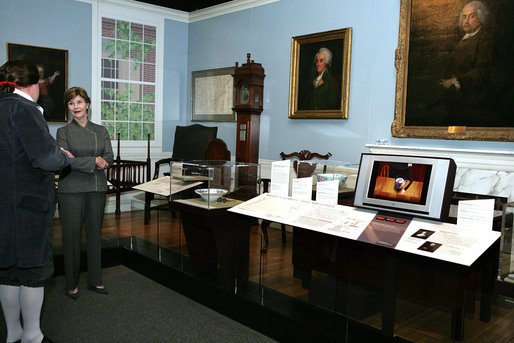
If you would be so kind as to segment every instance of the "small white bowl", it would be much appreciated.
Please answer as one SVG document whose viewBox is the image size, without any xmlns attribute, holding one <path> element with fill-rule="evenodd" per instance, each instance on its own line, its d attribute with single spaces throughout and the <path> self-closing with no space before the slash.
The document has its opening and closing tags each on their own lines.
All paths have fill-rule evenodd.
<svg viewBox="0 0 514 343">
<path fill-rule="evenodd" d="M 342 174 L 322 173 L 323 174 L 318 174 L 316 175 L 317 179 L 318 182 L 323 181 L 327 181 L 338 180 L 339 182 L 339 188 L 340 190 L 345 183 L 347 179 L 347 175 Z"/>
<path fill-rule="evenodd" d="M 204 188 L 206 189 L 199 189 L 195 190 L 196 193 L 201 196 L 202 199 L 207 202 L 216 202 L 218 198 L 222 196 L 227 193 L 227 190 L 221 189 L 210 189 Z"/>
</svg>

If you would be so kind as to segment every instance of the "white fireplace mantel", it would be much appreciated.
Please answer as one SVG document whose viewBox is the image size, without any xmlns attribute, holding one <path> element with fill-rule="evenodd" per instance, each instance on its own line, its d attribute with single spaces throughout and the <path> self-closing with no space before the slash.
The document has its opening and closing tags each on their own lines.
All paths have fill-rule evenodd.
<svg viewBox="0 0 514 343">
<path fill-rule="evenodd" d="M 391 145 L 376 145 L 368 144 L 367 147 L 371 153 L 384 154 L 409 155 L 439 157 L 448 157 L 453 159 L 459 168 L 465 168 L 485 170 L 503 171 L 514 172 L 514 152 L 506 151 L 481 150 L 463 149 L 436 148 L 430 147 L 399 146 Z"/>
<path fill-rule="evenodd" d="M 371 153 L 378 154 L 413 155 L 419 156 L 442 157 L 452 158 L 455 162 L 457 166 L 457 170 L 455 181 L 454 190 L 464 192 L 508 197 L 509 201 L 514 201 L 514 152 L 506 151 L 473 150 L 469 149 L 456 149 L 424 147 L 381 145 L 371 145 L 365 145 Z"/>
</svg>

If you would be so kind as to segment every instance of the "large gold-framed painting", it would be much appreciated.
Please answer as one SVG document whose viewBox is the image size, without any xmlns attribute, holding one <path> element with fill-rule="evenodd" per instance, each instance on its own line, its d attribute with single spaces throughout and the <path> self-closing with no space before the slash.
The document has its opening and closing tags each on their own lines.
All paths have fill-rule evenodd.
<svg viewBox="0 0 514 343">
<path fill-rule="evenodd" d="M 289 109 L 289 117 L 293 119 L 348 119 L 351 50 L 352 28 L 341 29 L 293 37 L 291 49 L 290 84 Z"/>
<path fill-rule="evenodd" d="M 43 114 L 46 122 L 65 123 L 68 121 L 68 112 L 62 100 L 64 93 L 68 87 L 68 50 L 26 45 L 13 43 L 7 43 L 7 56 L 9 61 L 14 60 L 25 60 L 35 64 L 38 69 L 40 77 L 39 84 L 39 94 L 38 103 L 43 109 Z"/>
<path fill-rule="evenodd" d="M 454 0 L 401 0 L 399 38 L 395 64 L 397 70 L 396 89 L 395 118 L 391 128 L 393 137 L 506 141 L 514 141 L 514 20 L 514 2 L 510 0 L 488 0 L 476 1 Z"/>
</svg>

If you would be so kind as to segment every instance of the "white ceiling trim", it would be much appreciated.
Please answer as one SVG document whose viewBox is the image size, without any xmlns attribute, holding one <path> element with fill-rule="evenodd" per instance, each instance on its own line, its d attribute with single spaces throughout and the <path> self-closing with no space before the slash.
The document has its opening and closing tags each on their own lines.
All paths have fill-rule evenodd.
<svg viewBox="0 0 514 343">
<path fill-rule="evenodd" d="M 167 19 L 188 23 L 200 21 L 218 16 L 235 12 L 260 6 L 279 1 L 281 0 L 234 0 L 190 13 L 155 5 L 148 4 L 133 0 L 76 0 L 76 1 L 94 4 L 102 4 L 122 7 L 144 11 L 148 13 L 161 16 Z"/>
<path fill-rule="evenodd" d="M 234 0 L 226 3 L 221 4 L 213 6 L 193 12 L 189 14 L 189 22 L 194 22 L 203 20 L 211 18 L 222 15 L 231 13 L 264 5 L 275 2 L 279 1 L 281 0 Z"/>
<path fill-rule="evenodd" d="M 94 4 L 116 6 L 132 10 L 136 10 L 145 12 L 153 15 L 157 15 L 166 19 L 169 19 L 181 22 L 189 23 L 189 13 L 183 11 L 175 10 L 164 7 L 143 3 L 137 1 L 131 0 L 76 0 L 76 1 Z"/>
</svg>

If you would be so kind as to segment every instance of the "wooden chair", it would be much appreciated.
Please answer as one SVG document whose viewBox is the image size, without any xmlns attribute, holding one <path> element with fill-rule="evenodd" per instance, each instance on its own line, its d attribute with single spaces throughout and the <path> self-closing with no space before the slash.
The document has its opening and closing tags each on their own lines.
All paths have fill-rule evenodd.
<svg viewBox="0 0 514 343">
<path fill-rule="evenodd" d="M 151 169 L 150 146 L 150 134 L 148 134 L 147 153 L 147 157 L 146 161 L 123 160 L 120 156 L 120 145 L 121 147 L 120 133 L 118 133 L 117 138 L 118 143 L 117 148 L 117 156 L 112 165 L 107 168 L 106 172 L 107 180 L 110 184 L 107 193 L 110 194 L 115 194 L 116 200 L 116 207 L 115 212 L 118 216 L 121 212 L 121 193 L 133 190 L 135 186 L 150 181 Z"/>
<path fill-rule="evenodd" d="M 218 138 L 213 138 L 209 143 L 206 150 L 205 155 L 205 160 L 215 160 L 230 161 L 231 157 L 230 151 L 228 149 L 226 144 L 223 140 Z"/>
<path fill-rule="evenodd" d="M 155 162 L 155 165 L 153 179 L 158 178 L 160 173 L 160 166 L 168 165 L 173 161 L 181 161 L 204 160 L 206 151 L 210 142 L 217 137 L 217 127 L 209 127 L 197 124 L 186 126 L 176 126 L 172 156 L 169 158 L 162 159 Z"/>
<path fill-rule="evenodd" d="M 384 177 L 389 177 L 389 172 L 390 168 L 389 164 L 386 164 L 382 166 L 380 170 L 379 176 Z"/>
<path fill-rule="evenodd" d="M 314 152 L 314 153 L 307 150 L 302 150 L 299 152 L 294 152 L 287 154 L 281 151 L 280 156 L 282 160 L 291 159 L 293 160 L 293 168 L 298 178 L 307 177 L 311 176 L 316 168 L 316 164 L 304 163 L 298 163 L 301 161 L 306 161 L 314 159 L 327 160 L 333 155 L 329 152 L 324 155 Z M 266 253 L 269 245 L 269 239 L 267 230 L 271 223 L 271 221 L 263 220 L 261 224 L 261 228 L 264 239 L 264 245 L 262 249 L 262 253 Z M 282 242 L 284 245 L 286 242 L 286 229 L 285 224 L 281 224 Z M 270 179 L 262 179 L 263 185 L 263 190 L 265 193 L 269 191 L 269 187 Z"/>
</svg>

